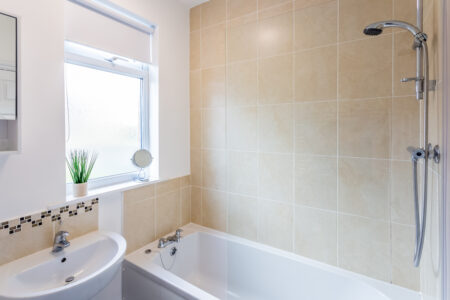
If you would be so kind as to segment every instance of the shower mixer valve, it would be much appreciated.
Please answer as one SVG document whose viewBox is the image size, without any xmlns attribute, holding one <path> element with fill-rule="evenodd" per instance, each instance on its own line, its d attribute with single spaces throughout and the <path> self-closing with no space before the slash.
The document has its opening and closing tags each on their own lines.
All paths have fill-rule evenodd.
<svg viewBox="0 0 450 300">
<path fill-rule="evenodd" d="M 424 89 L 424 78 L 422 77 L 405 77 L 407 78 L 402 78 L 400 81 L 403 83 L 409 82 L 411 81 L 420 82 L 419 87 L 417 92 L 422 93 L 423 93 Z M 435 91 L 436 89 L 436 80 L 429 80 L 428 83 L 428 90 L 431 91 Z"/>
</svg>

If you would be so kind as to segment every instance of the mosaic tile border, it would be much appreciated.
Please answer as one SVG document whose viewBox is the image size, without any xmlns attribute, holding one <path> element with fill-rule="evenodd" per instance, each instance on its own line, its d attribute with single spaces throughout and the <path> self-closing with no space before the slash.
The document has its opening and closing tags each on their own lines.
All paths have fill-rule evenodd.
<svg viewBox="0 0 450 300">
<path fill-rule="evenodd" d="M 6 221 L 0 223 L 0 232 L 4 230 L 8 231 L 9 235 L 21 232 L 24 226 L 28 226 L 29 222 L 31 229 L 42 225 L 46 222 L 55 222 L 61 220 L 64 216 L 72 217 L 76 216 L 81 213 L 88 213 L 92 211 L 94 206 L 98 204 L 100 198 L 96 198 L 86 201 L 84 201 L 69 205 L 65 205 L 55 209 L 44 211 L 30 215 L 29 215 Z"/>
</svg>

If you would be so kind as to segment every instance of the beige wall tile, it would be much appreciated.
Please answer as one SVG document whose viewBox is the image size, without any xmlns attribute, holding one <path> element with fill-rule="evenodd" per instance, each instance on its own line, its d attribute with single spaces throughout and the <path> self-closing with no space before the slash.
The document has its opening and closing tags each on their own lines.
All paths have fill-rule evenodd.
<svg viewBox="0 0 450 300">
<path fill-rule="evenodd" d="M 246 62 L 233 64 L 227 66 L 227 88 L 226 92 L 227 96 L 227 106 L 230 107 L 238 106 L 255 105 L 257 102 L 257 61 L 250 61 Z"/>
<path fill-rule="evenodd" d="M 391 161 L 391 187 L 392 191 L 391 212 L 391 221 L 394 222 L 404 224 L 414 225 L 414 211 L 412 173 L 412 169 L 411 162 L 407 161 Z"/>
<path fill-rule="evenodd" d="M 203 126 L 202 131 L 203 139 L 202 137 L 203 147 L 208 148 L 223 149 L 226 145 L 226 110 L 223 108 L 218 108 L 216 109 L 206 109 L 201 112 L 203 113 L 202 118 Z"/>
<path fill-rule="evenodd" d="M 180 189 L 170 192 L 160 196 L 156 196 L 156 237 L 158 238 L 163 236 L 175 230 L 179 227 L 181 222 L 180 217 L 180 209 L 181 211 L 180 202 Z"/>
<path fill-rule="evenodd" d="M 251 107 L 233 108 L 229 108 L 227 111 L 227 145 L 229 150 L 256 151 L 257 147 L 257 106 L 249 106 Z"/>
<path fill-rule="evenodd" d="M 339 3 L 340 20 L 339 29 L 339 41 L 345 41 L 365 38 L 369 38 L 363 34 L 364 27 L 374 22 L 382 20 L 390 20 L 393 16 L 393 0 L 379 0 L 375 1 L 367 0 L 340 0 Z"/>
<path fill-rule="evenodd" d="M 391 36 L 380 36 L 380 37 L 351 42 L 339 45 L 339 95 L 341 99 L 370 98 L 392 96 L 392 40 Z"/>
<path fill-rule="evenodd" d="M 190 9 L 190 31 L 194 31 L 200 29 L 201 27 L 201 4 Z"/>
<path fill-rule="evenodd" d="M 11 235 L 5 230 L 1 230 L 5 233 L 0 235 L 0 265 L 2 265 L 25 256 L 52 246 L 53 242 L 53 227 L 51 222 L 43 222 L 44 225 L 31 229 L 31 224 L 27 223 L 22 225 L 24 227 L 21 232 L 18 232 Z"/>
<path fill-rule="evenodd" d="M 296 203 L 312 207 L 330 210 L 337 210 L 337 158 L 333 158 L 312 156 L 307 156 L 297 155 L 295 159 L 295 197 Z"/>
<path fill-rule="evenodd" d="M 201 5 L 201 21 L 202 27 L 210 26 L 219 23 L 224 22 L 226 18 L 226 0 L 211 0 Z"/>
<path fill-rule="evenodd" d="M 228 0 L 227 4 L 228 14 L 227 16 L 229 19 L 233 19 L 250 13 L 256 11 L 257 7 L 257 0 Z"/>
<path fill-rule="evenodd" d="M 166 180 L 156 183 L 156 197 L 166 194 L 170 192 L 176 191 L 180 189 L 180 178 L 173 178 L 175 179 Z"/>
<path fill-rule="evenodd" d="M 227 163 L 226 161 L 227 157 L 226 151 L 220 150 L 204 150 L 202 154 L 202 160 L 203 158 L 202 167 L 202 172 L 203 182 L 202 186 L 208 188 L 222 190 L 226 190 L 227 184 Z"/>
<path fill-rule="evenodd" d="M 202 111 L 199 109 L 191 109 L 190 112 L 190 121 L 191 119 L 190 128 L 190 144 L 191 148 L 201 148 L 202 146 Z"/>
<path fill-rule="evenodd" d="M 325 4 L 331 2 L 336 2 L 336 0 L 294 0 L 295 3 L 294 4 L 296 10 L 298 10 L 306 8 L 313 6 L 317 6 Z"/>
<path fill-rule="evenodd" d="M 258 15 L 258 19 L 261 20 L 281 15 L 286 13 L 291 12 L 294 10 L 294 5 L 293 1 L 287 1 L 277 5 L 273 6 L 268 9 L 263 9 L 259 6 Z"/>
<path fill-rule="evenodd" d="M 400 20 L 411 23 L 412 24 L 416 24 L 416 14 L 417 12 L 416 1 L 406 0 L 393 0 L 394 4 L 394 19 L 396 20 Z M 426 1 L 424 2 L 428 2 L 430 1 Z"/>
<path fill-rule="evenodd" d="M 258 107 L 258 132 L 259 150 L 265 152 L 282 152 L 289 153 L 293 151 L 293 106 L 290 104 L 285 104 L 283 105 L 270 105 Z"/>
<path fill-rule="evenodd" d="M 190 187 L 191 183 L 191 176 L 189 175 L 187 175 L 179 178 L 180 182 L 180 186 L 181 188 Z"/>
<path fill-rule="evenodd" d="M 192 32 L 190 35 L 190 70 L 196 70 L 200 68 L 201 66 L 201 35 L 200 31 L 195 31 L 197 32 Z"/>
<path fill-rule="evenodd" d="M 337 265 L 337 213 L 301 206 L 295 206 L 295 240 L 294 251 L 299 254 L 305 256 L 333 265 Z"/>
<path fill-rule="evenodd" d="M 365 217 L 375 218 L 383 220 L 389 220 L 390 211 L 389 204 L 389 162 L 385 160 L 357 159 L 352 158 L 339 158 L 339 211 L 342 212 Z"/>
<path fill-rule="evenodd" d="M 295 104 L 295 152 L 304 154 L 337 155 L 337 104 L 336 100 L 331 102 L 309 103 Z"/>
<path fill-rule="evenodd" d="M 202 103 L 203 107 L 213 108 L 214 107 L 225 107 L 226 91 L 226 82 L 225 84 L 226 76 L 226 71 L 225 67 L 215 67 L 217 68 L 206 69 L 202 70 Z"/>
<path fill-rule="evenodd" d="M 293 55 L 286 55 L 284 56 L 279 56 L 266 59 L 259 61 L 259 68 L 258 77 L 259 81 L 258 88 L 258 101 L 262 104 L 272 104 L 292 102 L 293 96 Z"/>
<path fill-rule="evenodd" d="M 191 188 L 192 187 L 188 186 L 181 189 L 181 224 L 182 226 L 187 224 L 191 222 Z"/>
<path fill-rule="evenodd" d="M 399 32 L 394 35 L 394 76 L 393 74 L 394 95 L 398 96 L 405 95 L 415 95 L 415 82 L 401 82 L 401 78 L 414 77 L 416 73 L 416 52 L 412 48 L 413 39 L 412 35 L 408 32 Z"/>
<path fill-rule="evenodd" d="M 294 166 L 293 155 L 289 154 L 279 154 L 259 153 L 259 196 L 261 198 L 291 203 L 293 202 L 293 172 Z"/>
<path fill-rule="evenodd" d="M 202 150 L 196 149 L 191 149 L 190 153 L 190 157 L 191 179 L 192 185 L 199 186 L 203 185 L 202 184 Z"/>
<path fill-rule="evenodd" d="M 337 99 L 337 46 L 329 46 L 312 50 L 302 51 L 295 54 L 295 101 L 331 100 Z"/>
<path fill-rule="evenodd" d="M 151 184 L 144 187 L 130 190 L 124 192 L 124 196 L 123 196 L 125 201 L 131 201 L 135 200 L 137 201 L 145 199 L 152 198 L 155 196 L 155 184 Z"/>
<path fill-rule="evenodd" d="M 339 266 L 352 271 L 356 272 L 378 279 L 386 281 L 391 281 L 390 273 L 391 269 L 390 258 L 390 234 L 389 223 L 360 217 L 344 215 L 339 215 L 338 220 L 338 242 Z"/>
<path fill-rule="evenodd" d="M 57 232 L 62 230 L 69 232 L 70 236 L 69 235 L 70 239 L 73 239 L 91 232 L 98 230 L 98 209 L 99 211 L 98 205 L 92 205 L 92 211 L 88 212 L 80 211 L 77 216 L 70 217 L 67 215 L 62 215 L 62 224 L 55 224 L 55 231 Z"/>
<path fill-rule="evenodd" d="M 261 201 L 259 209 L 259 233 L 258 240 L 263 243 L 279 248 L 290 251 L 294 250 L 293 249 L 292 237 L 293 231 L 293 207 L 292 205 L 276 202 Z"/>
<path fill-rule="evenodd" d="M 292 1 L 290 0 L 258 0 L 258 8 L 261 9 L 265 9 L 269 7 L 283 4 Z"/>
<path fill-rule="evenodd" d="M 256 196 L 257 194 L 258 170 L 258 158 L 256 153 L 250 152 L 240 152 L 228 151 L 228 191 L 232 193 L 236 193 L 245 195 Z"/>
<path fill-rule="evenodd" d="M 337 34 L 338 24 L 337 20 L 338 12 L 337 1 L 328 1 L 328 2 L 302 8 L 303 9 L 298 9 L 298 5 L 296 6 L 295 17 L 295 49 L 298 50 L 312 48 L 332 44 L 337 42 Z"/>
<path fill-rule="evenodd" d="M 192 186 L 191 189 L 191 222 L 202 225 L 202 189 L 197 187 Z"/>
<path fill-rule="evenodd" d="M 211 190 L 202 190 L 202 207 L 203 225 L 214 229 L 222 231 L 226 231 L 227 217 L 227 193 L 223 192 Z"/>
<path fill-rule="evenodd" d="M 193 108 L 201 108 L 202 106 L 202 86 L 201 77 L 202 73 L 200 69 L 196 71 L 191 71 L 190 74 L 190 107 Z"/>
<path fill-rule="evenodd" d="M 420 290 L 420 269 L 413 267 L 413 261 L 415 242 L 415 228 L 412 226 L 407 226 L 396 224 L 392 224 L 392 283 L 398 285 L 417 291 Z"/>
<path fill-rule="evenodd" d="M 228 62 L 233 62 L 252 59 L 256 59 L 257 55 L 258 39 L 258 26 L 256 17 L 256 13 L 254 13 L 234 20 L 229 23 L 227 29 L 227 58 Z M 239 1 L 243 0 L 236 0 Z"/>
<path fill-rule="evenodd" d="M 259 24 L 259 31 L 258 35 L 259 43 L 259 53 L 261 57 L 267 57 L 282 54 L 293 51 L 293 11 L 285 13 L 264 19 L 260 19 Z"/>
<path fill-rule="evenodd" d="M 391 98 L 387 99 L 346 101 L 339 102 L 339 154 L 345 156 L 379 158 L 390 158 L 391 146 Z"/>
<path fill-rule="evenodd" d="M 128 199 L 124 196 L 123 209 L 123 234 L 127 242 L 127 253 L 130 253 L 149 243 L 155 239 L 155 198 L 148 198 L 140 199 L 136 198 L 132 199 Z"/>
<path fill-rule="evenodd" d="M 420 105 L 414 96 L 411 97 L 397 98 L 393 98 L 392 109 L 392 158 L 397 159 L 404 159 L 409 160 L 411 156 L 406 147 L 419 145 L 420 133 Z"/>
<path fill-rule="evenodd" d="M 206 68 L 225 64 L 226 51 L 225 47 L 226 43 L 225 30 L 225 24 L 221 24 L 216 26 L 206 28 L 202 30 L 201 35 L 201 64 L 203 68 Z"/>
<path fill-rule="evenodd" d="M 245 196 L 230 194 L 228 202 L 228 232 L 232 234 L 253 240 L 257 240 L 258 216 L 258 200 L 255 198 Z"/>
</svg>

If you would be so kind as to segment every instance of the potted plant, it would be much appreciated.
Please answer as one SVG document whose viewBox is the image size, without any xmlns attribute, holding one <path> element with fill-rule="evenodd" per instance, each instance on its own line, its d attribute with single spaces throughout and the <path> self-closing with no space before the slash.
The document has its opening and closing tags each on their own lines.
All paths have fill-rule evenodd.
<svg viewBox="0 0 450 300">
<path fill-rule="evenodd" d="M 97 159 L 97 154 L 93 152 L 92 153 L 86 150 L 71 150 L 68 158 L 66 158 L 67 163 L 69 171 L 73 181 L 73 197 L 79 197 L 87 195 L 88 181 L 95 163 Z"/>
</svg>

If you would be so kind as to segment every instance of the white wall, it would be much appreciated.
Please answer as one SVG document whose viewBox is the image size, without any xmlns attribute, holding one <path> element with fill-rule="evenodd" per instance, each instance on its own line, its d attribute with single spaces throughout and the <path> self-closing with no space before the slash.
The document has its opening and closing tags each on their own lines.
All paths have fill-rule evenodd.
<svg viewBox="0 0 450 300">
<path fill-rule="evenodd" d="M 27 1 L 23 0 L 1 0 L 0 11 L 19 17 L 21 49 L 19 55 L 19 90 L 20 104 L 19 119 L 21 123 L 22 154 L 6 156 L 0 155 L 0 220 L 5 220 L 43 209 L 47 205 L 65 201 L 65 157 L 63 68 L 64 54 L 64 37 L 63 0 L 53 0 Z M 181 4 L 176 0 L 113 0 L 114 3 L 145 18 L 158 26 L 158 58 L 160 82 L 159 87 L 159 109 L 160 113 L 159 126 L 160 131 L 159 152 L 160 177 L 164 179 L 186 175 L 190 173 L 189 154 L 189 14 L 188 7 Z"/>
<path fill-rule="evenodd" d="M 21 127 L 22 149 L 22 154 L 5 156 L 0 154 L 0 221 L 45 208 L 46 204 L 65 200 L 65 162 L 64 153 L 65 149 L 64 130 L 63 47 L 63 15 L 59 13 L 63 11 L 63 2 L 58 0 L 25 1 L 21 0 L 1 0 L 0 5 L 0 11 L 19 17 L 19 105 L 19 118 Z"/>
<path fill-rule="evenodd" d="M 189 125 L 189 8 L 176 0 L 113 0 L 112 2 L 140 16 L 157 25 L 157 63 L 159 67 L 159 78 L 160 82 L 159 89 L 159 109 L 160 113 L 159 124 L 160 133 L 159 150 L 160 178 L 165 179 L 183 176 L 190 174 Z"/>
</svg>

